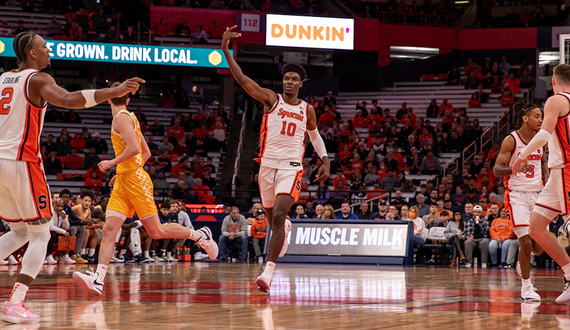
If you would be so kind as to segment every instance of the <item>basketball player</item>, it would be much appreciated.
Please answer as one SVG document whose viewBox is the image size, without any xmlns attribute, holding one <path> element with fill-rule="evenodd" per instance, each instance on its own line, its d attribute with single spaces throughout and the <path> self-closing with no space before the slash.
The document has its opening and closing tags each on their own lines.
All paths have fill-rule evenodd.
<svg viewBox="0 0 570 330">
<path fill-rule="evenodd" d="M 303 170 L 302 163 L 304 152 L 303 140 L 307 132 L 315 150 L 323 162 L 316 176 L 316 181 L 325 181 L 329 178 L 330 165 L 324 143 L 317 129 L 317 122 L 314 108 L 298 98 L 298 93 L 306 76 L 304 68 L 300 65 L 289 63 L 284 65 L 281 71 L 283 75 L 283 95 L 277 94 L 271 90 L 262 88 L 250 78 L 244 75 L 228 50 L 230 39 L 242 36 L 234 31 L 235 26 L 226 29 L 223 36 L 222 48 L 232 74 L 236 80 L 250 96 L 264 104 L 264 113 L 260 136 L 261 140 L 259 180 L 260 194 L 272 233 L 269 244 L 267 263 L 262 274 L 256 279 L 256 283 L 261 291 L 268 293 L 270 289 L 275 264 L 278 258 L 285 254 L 287 246 L 286 238 L 291 228 L 289 220 L 285 226 L 286 216 L 294 202 L 298 199 L 300 193 Z"/>
<path fill-rule="evenodd" d="M 208 254 L 211 259 L 216 259 L 218 255 L 218 248 L 208 227 L 203 227 L 197 231 L 183 226 L 177 223 L 173 223 L 162 225 L 159 218 L 153 196 L 153 186 L 149 175 L 143 168 L 151 153 L 141 131 L 139 122 L 134 114 L 126 110 L 129 100 L 128 94 L 121 97 L 111 98 L 110 102 L 113 118 L 111 129 L 111 137 L 116 157 L 115 159 L 99 162 L 99 169 L 104 172 L 108 169 L 116 165 L 116 176 L 110 181 L 115 183 L 106 211 L 106 224 L 103 228 L 103 237 L 100 248 L 98 265 L 95 273 L 83 274 L 77 271 L 73 275 L 74 281 L 79 285 L 95 295 L 101 295 L 107 270 L 114 253 L 116 235 L 126 219 L 132 217 L 136 213 L 149 235 L 155 239 L 188 238 L 197 242 Z M 111 86 L 118 86 L 117 82 Z"/>
<path fill-rule="evenodd" d="M 28 247 L 22 261 L 22 268 L 9 299 L 5 304 L 1 319 L 13 323 L 37 323 L 41 318 L 27 309 L 23 303 L 27 290 L 41 269 L 50 236 L 49 223 L 52 216 L 51 196 L 43 169 L 40 147 L 40 139 L 47 103 L 62 107 L 76 109 L 91 107 L 112 97 L 118 97 L 130 92 L 136 92 L 142 79 L 133 78 L 114 88 L 96 90 L 86 90 L 70 93 L 58 86 L 49 74 L 38 72 L 50 65 L 49 51 L 43 38 L 32 32 L 21 32 L 14 38 L 13 46 L 20 68 L 0 75 L 0 217 L 9 222 L 11 231 L 0 237 L 0 261 L 4 259 L 29 241 Z"/>
<path fill-rule="evenodd" d="M 570 65 L 560 64 L 554 68 L 552 82 L 554 95 L 546 101 L 544 109 L 544 119 L 540 130 L 520 153 L 512 167 L 513 175 L 527 170 L 529 162 L 528 157 L 548 142 L 549 155 L 548 164 L 550 171 L 550 177 L 538 199 L 531 215 L 529 229 L 529 234 L 562 268 L 564 272 L 564 290 L 556 299 L 556 303 L 563 303 L 570 300 L 570 258 L 547 228 L 550 222 L 561 214 L 567 219 L 570 212 L 570 203 L 568 199 L 570 191 L 570 167 L 566 167 L 570 156 L 570 137 L 568 129 L 570 125 L 569 115 L 570 111 Z M 562 229 L 566 228 L 566 223 Z"/>
<path fill-rule="evenodd" d="M 508 215 L 513 225 L 513 229 L 519 240 L 520 248 L 517 266 L 517 271 L 522 278 L 521 299 L 525 301 L 540 301 L 540 297 L 536 292 L 530 280 L 531 251 L 537 256 L 543 252 L 539 245 L 528 235 L 530 218 L 536 201 L 543 188 L 543 177 L 546 182 L 548 170 L 546 163 L 546 157 L 543 147 L 536 150 L 528 156 L 528 167 L 526 172 L 513 175 L 510 167 L 516 160 L 520 152 L 540 129 L 542 122 L 542 111 L 533 104 L 521 104 L 516 115 L 518 130 L 511 132 L 503 141 L 494 169 L 495 176 L 504 178 L 504 185 L 506 189 L 504 204 Z"/>
</svg>

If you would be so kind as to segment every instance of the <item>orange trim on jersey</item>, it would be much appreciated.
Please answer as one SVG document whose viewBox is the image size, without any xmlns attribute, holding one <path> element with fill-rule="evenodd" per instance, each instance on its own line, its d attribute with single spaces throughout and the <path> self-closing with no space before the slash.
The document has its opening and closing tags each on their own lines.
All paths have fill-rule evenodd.
<svg viewBox="0 0 570 330">
<path fill-rule="evenodd" d="M 526 146 L 527 144 L 522 138 L 518 132 L 517 130 L 513 131 L 516 133 L 520 141 Z"/>
<path fill-rule="evenodd" d="M 32 221 L 40 219 L 40 217 L 36 217 L 27 219 L 9 219 L 5 217 L 0 214 L 0 218 L 8 222 L 13 222 L 28 221 Z"/>
<path fill-rule="evenodd" d="M 22 139 L 18 148 L 17 160 L 37 163 L 41 162 L 41 158 L 38 155 L 40 148 L 39 143 L 39 139 L 41 132 L 41 127 L 43 110 L 42 108 L 38 108 L 27 102 L 26 111 L 26 116 L 24 132 Z"/>
<path fill-rule="evenodd" d="M 285 101 L 285 100 L 280 93 L 279 95 L 278 93 L 279 98 L 280 96 L 281 98 L 285 104 L 292 106 L 296 106 L 300 105 L 303 101 L 304 100 L 299 100 L 299 103 L 295 104 L 291 104 Z"/>
<path fill-rule="evenodd" d="M 567 131 L 567 126 L 566 128 L 564 122 L 568 123 L 566 118 L 559 118 L 557 121 L 555 128 L 555 131 L 559 145 L 561 153 L 564 159 L 564 163 L 568 163 L 568 158 L 567 153 L 569 153 L 570 151 L 570 145 L 568 142 L 568 136 L 565 140 L 564 142 L 562 138 L 563 134 L 562 136 L 563 129 Z"/>
<path fill-rule="evenodd" d="M 46 182 L 45 175 L 42 169 L 39 164 L 27 162 L 28 177 L 30 185 L 30 189 L 34 200 L 34 204 L 39 218 L 45 218 L 52 217 L 51 197 L 48 186 Z"/>
<path fill-rule="evenodd" d="M 561 95 L 565 97 L 570 104 L 570 94 L 566 92 L 561 92 L 555 95 Z M 560 117 L 558 117 L 558 119 L 566 117 L 570 114 L 570 109 L 564 116 Z"/>
<path fill-rule="evenodd" d="M 564 199 L 565 210 L 561 211 L 562 215 L 565 215 L 570 213 L 569 205 L 568 204 L 568 200 L 570 193 L 570 181 L 566 180 L 565 173 L 565 171 L 567 175 L 570 175 L 570 171 L 567 171 L 570 169 L 565 167 L 561 169 L 563 187 Z"/>
<path fill-rule="evenodd" d="M 302 183 L 301 185 L 302 176 L 305 171 L 301 170 L 302 171 L 298 171 L 292 185 L 289 195 L 294 198 L 295 202 L 298 201 L 301 190 Z"/>
<path fill-rule="evenodd" d="M 267 130 L 267 122 L 268 118 L 267 118 L 269 114 L 264 114 L 262 120 L 262 122 L 260 134 L 260 142 L 261 140 L 260 149 L 259 158 L 263 157 L 264 152 L 266 148 Z"/>
<path fill-rule="evenodd" d="M 535 206 L 539 206 L 553 211 L 556 212 L 562 212 L 559 210 L 557 210 L 547 206 L 537 203 L 535 203 Z"/>
<path fill-rule="evenodd" d="M 45 102 L 43 106 L 37 106 L 32 102 L 31 101 L 28 96 L 28 88 L 29 80 L 32 75 L 36 73 L 35 71 L 27 76 L 23 87 L 23 91 L 25 100 L 34 107 L 37 108 L 43 108 L 47 106 L 47 102 Z"/>
</svg>

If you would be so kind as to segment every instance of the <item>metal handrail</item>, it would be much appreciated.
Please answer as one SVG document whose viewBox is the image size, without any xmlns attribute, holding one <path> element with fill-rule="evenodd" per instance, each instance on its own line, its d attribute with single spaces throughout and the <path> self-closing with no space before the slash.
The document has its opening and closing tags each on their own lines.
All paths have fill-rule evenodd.
<svg viewBox="0 0 570 330">
<path fill-rule="evenodd" d="M 242 115 L 242 119 L 239 139 L 234 167 L 234 173 L 232 177 L 232 198 L 235 198 L 236 194 L 236 180 L 239 172 L 239 168 L 241 157 L 241 153 L 243 146 L 243 140 L 245 133 L 246 128 L 247 108 L 247 99 L 246 101 L 246 105 Z"/>
</svg>

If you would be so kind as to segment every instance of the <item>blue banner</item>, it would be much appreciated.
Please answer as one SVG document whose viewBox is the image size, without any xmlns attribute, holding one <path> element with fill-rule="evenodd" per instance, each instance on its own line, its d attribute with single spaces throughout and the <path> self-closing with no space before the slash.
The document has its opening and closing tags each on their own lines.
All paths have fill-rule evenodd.
<svg viewBox="0 0 570 330">
<path fill-rule="evenodd" d="M 50 55 L 50 59 L 61 60 L 90 61 L 120 63 L 127 63 L 200 67 L 225 68 L 229 68 L 221 49 L 180 47 L 173 47 L 142 45 L 83 42 L 78 42 L 55 40 L 46 40 L 46 46 L 51 50 Z M 0 38 L 0 57 L 16 57 L 15 53 L 12 46 L 13 42 L 13 38 Z"/>
</svg>

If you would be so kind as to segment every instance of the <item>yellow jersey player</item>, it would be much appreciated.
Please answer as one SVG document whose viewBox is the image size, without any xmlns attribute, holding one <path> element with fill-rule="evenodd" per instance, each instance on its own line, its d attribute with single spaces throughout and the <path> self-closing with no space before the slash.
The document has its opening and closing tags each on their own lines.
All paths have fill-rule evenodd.
<svg viewBox="0 0 570 330">
<path fill-rule="evenodd" d="M 155 239 L 188 238 L 193 240 L 206 251 L 211 259 L 216 259 L 218 254 L 218 247 L 213 239 L 209 228 L 203 227 L 197 231 L 175 223 L 161 225 L 153 197 L 153 184 L 148 174 L 142 167 L 151 154 L 147 144 L 141 132 L 139 123 L 135 115 L 126 110 L 129 100 L 128 94 L 122 97 L 114 98 L 110 100 L 113 118 L 112 129 L 112 141 L 116 156 L 113 160 L 102 161 L 99 165 L 100 170 L 105 171 L 116 164 L 116 176 L 110 181 L 114 186 L 106 211 L 106 224 L 103 230 L 103 237 L 99 254 L 99 262 L 96 272 L 85 274 L 76 271 L 72 276 L 78 285 L 97 295 L 102 293 L 105 275 L 114 252 L 116 234 L 123 224 L 127 217 L 132 217 L 136 212 L 149 235 Z"/>
</svg>

